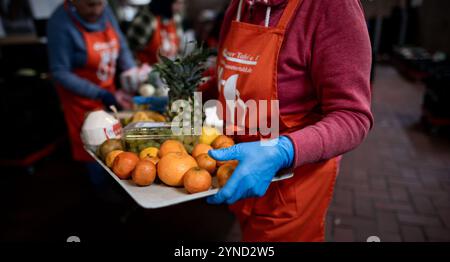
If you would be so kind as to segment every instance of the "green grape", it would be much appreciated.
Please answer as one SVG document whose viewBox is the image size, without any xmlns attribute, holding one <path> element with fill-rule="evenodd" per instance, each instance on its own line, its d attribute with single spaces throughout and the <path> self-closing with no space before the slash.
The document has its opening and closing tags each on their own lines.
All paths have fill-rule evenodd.
<svg viewBox="0 0 450 262">
<path fill-rule="evenodd" d="M 193 146 L 191 145 L 185 145 L 187 144 L 184 145 L 189 154 L 191 154 L 193 150 Z"/>
<path fill-rule="evenodd" d="M 184 139 L 184 143 L 189 144 L 193 144 L 193 136 L 185 136 Z"/>
</svg>

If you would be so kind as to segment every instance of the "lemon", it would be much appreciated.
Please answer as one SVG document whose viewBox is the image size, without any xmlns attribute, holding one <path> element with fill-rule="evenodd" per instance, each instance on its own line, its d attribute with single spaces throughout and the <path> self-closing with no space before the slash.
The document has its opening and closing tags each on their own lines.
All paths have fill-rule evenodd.
<svg viewBox="0 0 450 262">
<path fill-rule="evenodd" d="M 139 155 L 140 159 L 143 159 L 147 157 L 157 157 L 159 152 L 159 149 L 155 147 L 149 147 L 142 150 Z"/>
<path fill-rule="evenodd" d="M 107 154 L 107 156 L 105 160 L 106 165 L 110 168 L 112 168 L 113 163 L 115 159 L 120 153 L 125 152 L 121 150 L 114 150 L 112 151 L 111 152 Z"/>
<path fill-rule="evenodd" d="M 221 135 L 221 133 L 217 128 L 205 126 L 203 127 L 202 128 L 202 133 L 199 139 L 199 143 L 210 145 L 217 137 Z"/>
</svg>

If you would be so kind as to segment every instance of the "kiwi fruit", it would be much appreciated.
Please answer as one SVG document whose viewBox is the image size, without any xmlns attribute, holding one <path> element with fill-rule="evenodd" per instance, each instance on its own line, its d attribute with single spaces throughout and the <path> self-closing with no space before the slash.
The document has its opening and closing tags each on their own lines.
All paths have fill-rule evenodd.
<svg viewBox="0 0 450 262">
<path fill-rule="evenodd" d="M 108 153 L 114 150 L 123 150 L 122 141 L 119 139 L 109 139 L 102 143 L 98 150 L 99 157 L 103 160 L 105 160 Z"/>
</svg>

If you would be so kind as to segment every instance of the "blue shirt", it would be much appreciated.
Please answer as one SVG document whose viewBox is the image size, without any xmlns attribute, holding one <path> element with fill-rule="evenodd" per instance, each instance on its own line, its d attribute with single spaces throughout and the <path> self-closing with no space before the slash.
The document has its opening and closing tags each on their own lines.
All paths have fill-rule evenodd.
<svg viewBox="0 0 450 262">
<path fill-rule="evenodd" d="M 47 28 L 49 63 L 50 69 L 54 82 L 75 93 L 81 96 L 93 99 L 99 99 L 105 91 L 98 86 L 86 79 L 81 78 L 73 73 L 73 69 L 84 67 L 87 61 L 87 51 L 82 34 L 77 28 L 72 19 L 64 8 L 64 5 L 60 5 L 52 15 L 48 22 Z M 106 7 L 104 12 L 99 21 L 92 23 L 85 22 L 78 14 L 73 6 L 69 6 L 69 11 L 88 32 L 103 31 L 106 29 L 107 22 L 110 22 L 118 35 L 120 43 L 120 50 L 118 60 L 118 71 L 125 71 L 136 66 L 127 43 L 109 6 Z"/>
</svg>

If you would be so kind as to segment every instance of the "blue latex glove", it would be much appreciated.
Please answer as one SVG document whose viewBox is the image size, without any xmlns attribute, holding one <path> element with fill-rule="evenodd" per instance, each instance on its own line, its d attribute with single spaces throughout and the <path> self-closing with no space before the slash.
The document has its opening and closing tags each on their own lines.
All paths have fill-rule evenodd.
<svg viewBox="0 0 450 262">
<path fill-rule="evenodd" d="M 160 112 L 165 112 L 168 102 L 168 97 L 148 97 L 136 96 L 132 99 L 134 103 L 140 105 L 146 105 L 146 104 L 150 105 L 150 110 L 152 110 Z"/>
<path fill-rule="evenodd" d="M 217 150 L 210 150 L 208 155 L 219 161 L 238 160 L 239 164 L 225 186 L 216 194 L 208 198 L 207 202 L 211 204 L 221 204 L 223 203 L 232 204 L 239 200 L 252 197 L 260 197 L 265 194 L 273 178 L 280 169 L 287 168 L 292 166 L 294 157 L 294 146 L 289 138 L 281 136 L 276 144 L 269 146 L 263 146 L 262 142 L 241 143 L 229 148 Z"/>
<path fill-rule="evenodd" d="M 110 110 L 110 106 L 115 106 L 119 111 L 121 108 L 121 107 L 118 103 L 114 95 L 110 92 L 106 90 L 102 90 L 102 91 L 100 94 L 100 98 L 107 110 Z"/>
</svg>

